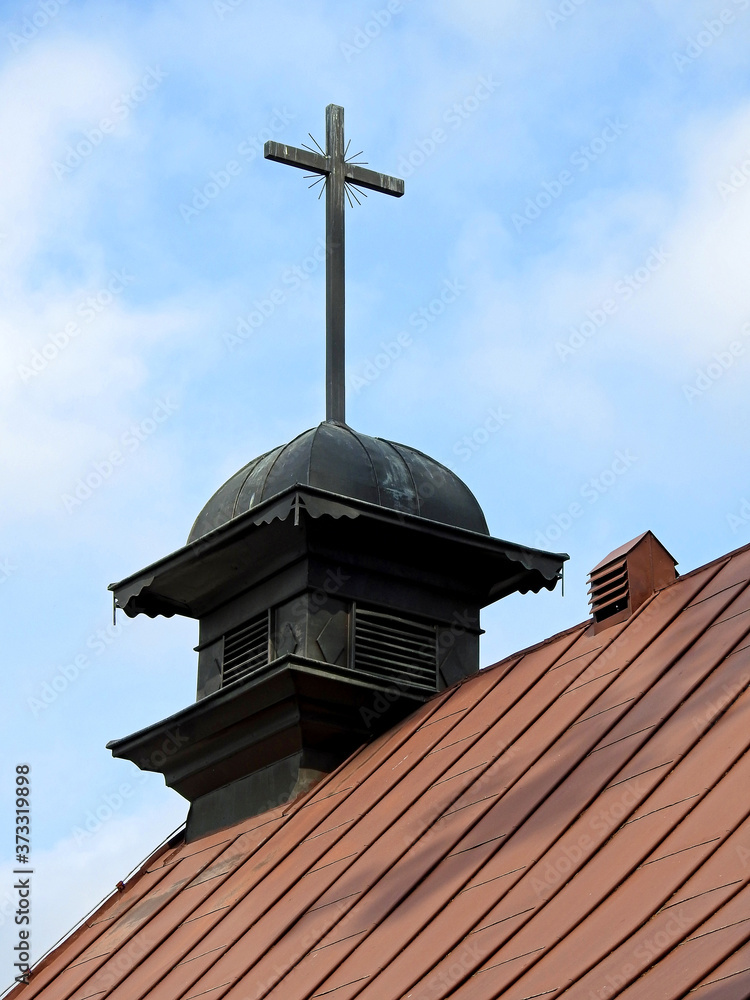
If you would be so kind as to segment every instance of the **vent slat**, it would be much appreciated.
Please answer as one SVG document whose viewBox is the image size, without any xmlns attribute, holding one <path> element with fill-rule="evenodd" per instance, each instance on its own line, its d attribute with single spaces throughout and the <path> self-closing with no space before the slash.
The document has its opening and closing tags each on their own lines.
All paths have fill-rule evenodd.
<svg viewBox="0 0 750 1000">
<path fill-rule="evenodd" d="M 626 609 L 630 600 L 630 593 L 627 558 L 622 558 L 604 566 L 589 576 L 589 603 L 593 616 L 598 623 Z"/>
<path fill-rule="evenodd" d="M 399 642 L 399 637 L 391 634 L 386 637 L 361 630 L 360 637 L 368 640 L 370 645 L 379 647 L 386 651 L 392 650 L 397 651 L 408 649 L 417 657 L 422 657 L 428 660 L 434 659 L 434 635 L 428 639 L 423 639 L 418 642 Z"/>
<path fill-rule="evenodd" d="M 386 627 L 402 632 L 407 632 L 412 631 L 427 634 L 433 632 L 433 627 L 419 622 L 405 619 L 395 615 L 391 615 L 381 612 L 363 610 L 361 608 L 357 610 L 361 621 L 365 621 L 371 624 L 380 624 Z"/>
<path fill-rule="evenodd" d="M 357 669 L 357 677 L 368 677 L 373 679 L 396 687 L 402 690 L 409 690 L 435 692 L 435 684 L 432 678 L 428 680 L 420 680 L 413 677 L 407 677 L 403 674 L 399 674 L 393 677 L 384 676 L 379 670 L 372 671 L 361 667 Z"/>
<path fill-rule="evenodd" d="M 434 629 L 428 629 L 424 628 L 416 629 L 405 629 L 386 622 L 365 620 L 360 620 L 360 627 L 365 628 L 371 631 L 397 635 L 407 638 L 417 639 L 428 637 L 434 633 Z"/>
<path fill-rule="evenodd" d="M 599 593 L 595 592 L 591 593 L 589 600 L 589 604 L 606 604 L 611 603 L 620 596 L 627 596 L 628 590 L 628 582 L 626 580 L 607 590 Z"/>
<path fill-rule="evenodd" d="M 627 573 L 627 560 L 623 559 L 607 565 L 595 572 L 590 574 L 589 578 L 591 582 L 596 583 L 603 581 L 608 577 L 618 572 Z"/>
<path fill-rule="evenodd" d="M 240 640 L 233 640 L 230 642 L 225 642 L 225 656 L 227 653 L 231 656 L 240 655 L 260 641 L 263 641 L 267 634 L 267 630 L 263 629 L 252 633 Z"/>
<path fill-rule="evenodd" d="M 262 614 L 227 633 L 224 638 L 224 652 L 222 672 L 222 687 L 237 680 L 251 676 L 257 669 L 266 665 L 269 661 L 269 627 L 268 612 Z"/>
<path fill-rule="evenodd" d="M 401 617 L 358 607 L 355 612 L 354 647 L 354 666 L 356 670 L 401 686 L 433 691 L 437 689 L 437 632 L 435 627 Z"/>
<path fill-rule="evenodd" d="M 418 649 L 427 644 L 431 643 L 434 638 L 434 632 L 420 635 L 407 635 L 391 629 L 373 628 L 367 625 L 360 625 L 359 631 L 364 636 L 370 637 L 374 640 L 389 641 L 394 641 L 401 646 L 407 646 L 411 648 Z"/>
<path fill-rule="evenodd" d="M 412 656 L 407 652 L 399 650 L 394 647 L 383 648 L 360 644 L 359 649 L 359 657 L 366 656 L 378 661 L 400 663 L 415 669 L 426 670 L 432 670 L 436 664 L 434 654 L 430 657 L 423 656 L 419 658 Z"/>
<path fill-rule="evenodd" d="M 267 656 L 267 652 L 266 648 L 260 649 L 256 649 L 252 653 L 239 659 L 225 660 L 224 675 L 231 671 L 234 672 L 245 665 L 254 665 L 258 662 L 265 660 Z"/>
<path fill-rule="evenodd" d="M 227 634 L 228 641 L 240 641 L 247 636 L 261 632 L 265 630 L 267 622 L 267 617 L 264 613 L 263 620 L 256 620 L 239 627 Z"/>
<path fill-rule="evenodd" d="M 621 574 L 600 583 L 594 583 L 589 589 L 588 593 L 593 594 L 604 594 L 613 589 L 625 586 L 627 587 L 628 578 L 626 574 Z"/>
<path fill-rule="evenodd" d="M 261 629 L 248 634 L 240 638 L 236 639 L 225 640 L 225 650 L 229 650 L 232 653 L 240 653 L 245 649 L 263 639 L 267 633 L 267 629 Z"/>
<path fill-rule="evenodd" d="M 374 656 L 364 653 L 360 650 L 357 665 L 376 667 L 382 667 L 383 671 L 400 672 L 406 674 L 414 673 L 424 677 L 431 677 L 434 672 L 433 668 L 423 667 L 418 667 L 406 660 L 399 660 L 392 658 L 385 660 L 382 657 Z"/>
</svg>

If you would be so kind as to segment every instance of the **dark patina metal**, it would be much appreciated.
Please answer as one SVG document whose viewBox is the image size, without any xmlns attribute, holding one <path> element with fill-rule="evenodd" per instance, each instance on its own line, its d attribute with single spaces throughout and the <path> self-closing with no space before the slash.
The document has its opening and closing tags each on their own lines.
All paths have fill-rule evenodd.
<svg viewBox="0 0 750 1000">
<path fill-rule="evenodd" d="M 349 197 L 349 187 L 368 189 L 399 197 L 404 193 L 404 181 L 369 169 L 358 163 L 345 159 L 348 148 L 344 140 L 344 108 L 332 104 L 326 107 L 326 152 L 288 146 L 274 141 L 266 141 L 264 153 L 266 158 L 307 170 L 320 176 L 325 184 L 326 208 L 326 420 L 345 423 L 345 197 Z"/>
<path fill-rule="evenodd" d="M 191 802 L 187 834 L 189 840 L 289 799 L 336 766 L 361 743 L 386 731 L 426 699 L 479 671 L 480 609 L 507 595 L 554 589 L 567 555 L 533 549 L 491 537 L 481 507 L 467 486 L 450 469 L 414 448 L 355 432 L 345 424 L 344 375 L 344 200 L 356 186 L 400 197 L 404 183 L 346 159 L 342 107 L 328 106 L 326 152 L 266 143 L 265 156 L 313 172 L 325 185 L 327 208 L 327 421 L 250 462 L 216 492 L 196 519 L 185 547 L 111 587 L 117 606 L 129 616 L 183 615 L 199 620 L 197 703 L 177 715 L 108 745 L 114 754 L 165 776 L 165 781 Z"/>
<path fill-rule="evenodd" d="M 311 486 L 339 496 L 363 500 L 380 506 L 484 534 L 490 534 L 480 505 L 472 493 L 457 475 L 440 463 L 414 448 L 357 432 L 348 426 L 325 422 L 252 461 L 233 476 L 214 494 L 199 515 L 190 533 L 189 542 L 294 485 Z"/>
</svg>

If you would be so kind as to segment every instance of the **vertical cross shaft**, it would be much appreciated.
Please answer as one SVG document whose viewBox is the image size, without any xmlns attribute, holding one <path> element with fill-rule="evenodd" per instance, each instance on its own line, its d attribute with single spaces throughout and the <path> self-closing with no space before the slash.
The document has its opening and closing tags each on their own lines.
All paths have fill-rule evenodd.
<svg viewBox="0 0 750 1000">
<path fill-rule="evenodd" d="M 326 184 L 326 421 L 345 423 L 345 199 L 344 122 L 344 109 L 330 104 L 326 110 L 326 155 L 331 165 Z"/>
<path fill-rule="evenodd" d="M 330 104 L 326 109 L 326 147 L 325 154 L 306 148 L 289 147 L 274 141 L 267 141 L 263 152 L 266 158 L 298 167 L 325 177 L 326 195 L 326 421 L 345 423 L 345 198 L 347 183 L 399 197 L 405 192 L 403 180 L 366 169 L 363 165 L 346 161 L 344 138 L 344 108 Z"/>
</svg>

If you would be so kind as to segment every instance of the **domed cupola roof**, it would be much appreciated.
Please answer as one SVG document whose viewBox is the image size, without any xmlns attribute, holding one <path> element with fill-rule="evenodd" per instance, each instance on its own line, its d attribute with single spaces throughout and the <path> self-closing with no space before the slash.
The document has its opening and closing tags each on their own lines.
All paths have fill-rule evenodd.
<svg viewBox="0 0 750 1000">
<path fill-rule="evenodd" d="M 404 181 L 370 169 L 347 154 L 341 106 L 327 106 L 325 149 L 266 142 L 264 156 L 319 175 L 326 203 L 326 421 L 247 464 L 215 493 L 195 520 L 187 545 L 112 586 L 116 606 L 129 616 L 183 615 L 199 621 L 197 702 L 181 712 L 109 745 L 113 754 L 164 775 L 165 782 L 191 802 L 186 835 L 190 841 L 292 799 L 334 769 L 361 744 L 372 740 L 436 693 L 479 671 L 480 609 L 510 594 L 554 589 L 567 554 L 545 552 L 491 537 L 481 507 L 467 486 L 448 468 L 414 448 L 354 432 L 345 421 L 345 197 L 358 199 L 356 187 L 401 197 Z M 162 752 L 179 731 L 179 747 Z"/>
<path fill-rule="evenodd" d="M 253 460 L 233 476 L 212 496 L 195 521 L 187 542 L 192 542 L 274 496 L 296 485 L 317 488 L 339 496 L 368 502 L 383 507 L 487 535 L 489 531 L 479 503 L 462 480 L 442 464 L 411 447 L 356 432 L 347 425 L 324 421 L 317 427 L 306 431 L 291 441 Z"/>
</svg>

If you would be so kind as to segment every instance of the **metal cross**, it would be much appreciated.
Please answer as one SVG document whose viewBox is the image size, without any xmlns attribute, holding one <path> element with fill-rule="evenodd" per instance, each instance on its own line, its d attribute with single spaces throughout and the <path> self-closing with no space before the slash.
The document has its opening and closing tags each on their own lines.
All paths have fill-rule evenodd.
<svg viewBox="0 0 750 1000">
<path fill-rule="evenodd" d="M 265 142 L 264 154 L 266 158 L 304 169 L 319 175 L 325 184 L 326 200 L 326 421 L 345 423 L 345 198 L 349 196 L 347 184 L 400 197 L 405 193 L 403 180 L 370 170 L 345 158 L 348 147 L 344 145 L 344 108 L 330 104 L 326 109 L 326 152 L 306 148 L 300 149 L 272 141 Z"/>
</svg>

